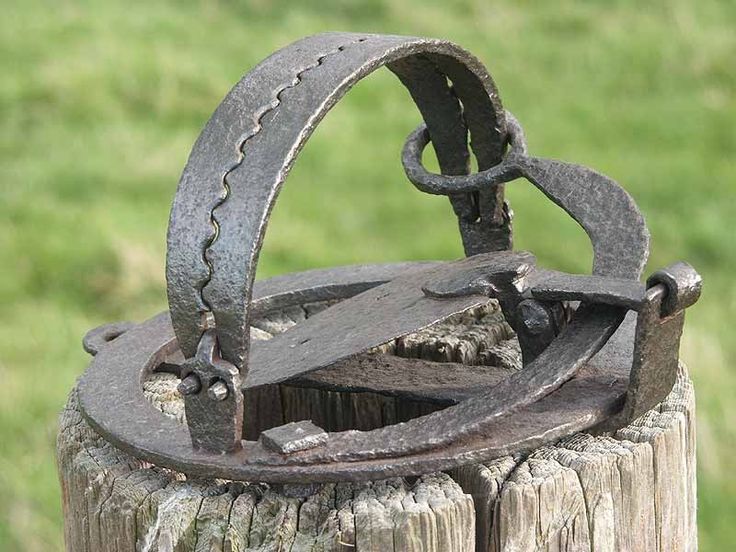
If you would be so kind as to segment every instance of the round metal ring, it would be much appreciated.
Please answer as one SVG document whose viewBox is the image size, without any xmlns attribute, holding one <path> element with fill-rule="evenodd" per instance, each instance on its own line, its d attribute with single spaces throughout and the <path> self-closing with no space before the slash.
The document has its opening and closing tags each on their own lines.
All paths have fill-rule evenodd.
<svg viewBox="0 0 736 552">
<path fill-rule="evenodd" d="M 94 328 L 86 333 L 82 341 L 83 347 L 85 351 L 93 356 L 97 354 L 101 349 L 112 341 L 117 338 L 130 329 L 136 324 L 126 321 L 106 324 Z"/>
<path fill-rule="evenodd" d="M 508 182 L 517 178 L 522 175 L 515 159 L 527 155 L 527 147 L 526 138 L 522 127 L 516 118 L 510 112 L 506 110 L 508 149 L 499 163 L 487 169 L 467 175 L 446 175 L 429 172 L 422 163 L 422 156 L 425 148 L 432 141 L 426 126 L 422 124 L 409 134 L 402 149 L 402 163 L 407 177 L 420 191 L 435 195 L 448 195 L 459 193 L 476 192 Z"/>
</svg>

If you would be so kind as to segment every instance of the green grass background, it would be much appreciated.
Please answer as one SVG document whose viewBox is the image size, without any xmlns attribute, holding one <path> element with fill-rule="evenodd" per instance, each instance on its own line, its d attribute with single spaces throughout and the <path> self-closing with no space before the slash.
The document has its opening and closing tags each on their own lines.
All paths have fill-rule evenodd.
<svg viewBox="0 0 736 552">
<path fill-rule="evenodd" d="M 328 30 L 353 30 L 446 37 L 468 48 L 489 65 L 505 103 L 526 127 L 532 153 L 588 164 L 614 177 L 632 193 L 646 216 L 653 235 L 650 270 L 684 258 L 700 269 L 707 282 L 703 299 L 690 313 L 682 350 L 697 385 L 698 405 L 700 542 L 703 550 L 730 550 L 736 542 L 736 340 L 733 336 L 736 299 L 731 275 L 736 267 L 736 30 L 736 2 L 725 0 L 598 1 L 576 2 L 449 0 L 300 1 L 13 1 L 4 4 L 0 25 L 0 551 L 62 549 L 60 499 L 54 464 L 56 417 L 72 384 L 88 362 L 79 342 L 87 328 L 117 319 L 141 320 L 165 308 L 164 254 L 167 217 L 177 180 L 193 141 L 217 103 L 242 74 L 273 50 L 307 34 Z M 367 261 L 459 257 L 461 253 L 454 219 L 446 200 L 420 194 L 404 179 L 398 156 L 404 137 L 420 120 L 407 95 L 391 74 L 383 71 L 357 86 L 326 119 L 303 153 L 276 208 L 260 266 L 260 276 L 320 266 Z M 525 181 L 507 187 L 516 215 L 516 247 L 534 250 L 545 265 L 578 272 L 589 270 L 591 253 L 583 233 Z"/>
</svg>

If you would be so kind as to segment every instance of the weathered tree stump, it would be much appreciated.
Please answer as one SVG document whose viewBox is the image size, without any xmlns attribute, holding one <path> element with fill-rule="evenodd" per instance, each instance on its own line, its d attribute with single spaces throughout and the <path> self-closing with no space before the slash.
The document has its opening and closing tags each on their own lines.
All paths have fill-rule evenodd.
<svg viewBox="0 0 736 552">
<path fill-rule="evenodd" d="M 396 479 L 360 484 L 325 484 L 308 497 L 297 497 L 287 488 L 191 478 L 141 461 L 113 447 L 93 431 L 80 415 L 74 390 L 60 419 L 57 456 L 63 499 L 66 547 L 73 551 L 157 551 L 220 550 L 299 551 L 356 550 L 373 552 L 423 550 L 437 551 L 636 550 L 696 550 L 694 397 L 691 383 L 683 367 L 675 388 L 659 407 L 612 435 L 578 434 L 524 456 L 500 458 L 487 464 L 466 466 L 449 474 L 437 473 L 410 480 Z M 435 404 L 401 400 L 374 393 L 345 393 L 280 384 L 246 396 L 251 433 L 292 420 L 310 418 L 331 431 L 346 428 L 368 429 L 422 415 L 439 407 Z M 383 352 L 406 357 L 484 366 L 511 371 L 521 368 L 517 342 L 494 303 L 383 347 Z M 176 392 L 177 376 L 156 373 L 145 385 L 146 396 L 163 412 L 184 422 L 183 402 Z M 326 305 L 304 305 L 254 322 L 253 339 L 265 339 L 294 325 Z"/>
</svg>

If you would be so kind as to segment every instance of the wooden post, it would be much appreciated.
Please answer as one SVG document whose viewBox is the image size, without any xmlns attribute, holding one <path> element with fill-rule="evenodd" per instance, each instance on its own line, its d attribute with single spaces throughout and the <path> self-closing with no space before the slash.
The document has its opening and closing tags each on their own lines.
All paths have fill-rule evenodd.
<svg viewBox="0 0 736 552">
<path fill-rule="evenodd" d="M 93 431 L 80 415 L 74 390 L 61 416 L 56 449 L 63 500 L 66 546 L 69 551 L 311 551 L 529 551 L 536 550 L 575 551 L 685 551 L 696 550 L 694 397 L 691 383 L 683 367 L 675 388 L 661 405 L 627 427 L 605 437 L 578 434 L 524 456 L 500 458 L 486 464 L 466 466 L 449 474 L 437 473 L 410 480 L 392 479 L 373 483 L 324 485 L 307 498 L 295 498 L 283 490 L 261 485 L 196 479 L 142 462 L 112 446 Z M 345 424 L 364 429 L 413 417 L 432 410 L 422 403 L 404 404 L 379 395 L 338 393 L 282 386 L 248 397 L 249 412 L 263 426 L 289 418 L 310 417 L 327 425 Z M 519 366 L 518 349 L 504 322 L 494 309 L 473 313 L 394 343 L 389 348 L 398 354 L 434 360 Z M 183 404 L 175 390 L 176 376 L 158 373 L 144 385 L 147 396 L 163 412 L 183 421 Z M 253 338 L 264 338 L 286 329 L 324 306 L 306 305 L 256 322 Z"/>
</svg>

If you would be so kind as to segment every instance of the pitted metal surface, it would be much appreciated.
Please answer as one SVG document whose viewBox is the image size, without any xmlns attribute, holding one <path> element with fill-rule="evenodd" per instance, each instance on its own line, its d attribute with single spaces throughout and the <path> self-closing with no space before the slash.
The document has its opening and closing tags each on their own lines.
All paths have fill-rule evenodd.
<svg viewBox="0 0 736 552">
<path fill-rule="evenodd" d="M 477 59 L 453 44 L 439 40 L 389 36 L 333 33 L 300 40 L 271 56 L 242 79 L 219 106 L 194 146 L 174 200 L 168 234 L 167 276 L 170 311 L 119 334 L 100 329 L 84 342 L 95 356 L 79 386 L 80 404 L 87 419 L 107 440 L 151 462 L 195 475 L 288 483 L 371 479 L 422 473 L 527 450 L 581 429 L 618 427 L 655 405 L 671 389 L 675 374 L 684 312 L 700 295 L 700 277 L 689 265 L 677 264 L 654 274 L 645 286 L 638 281 L 648 254 L 649 232 L 632 198 L 614 180 L 583 166 L 529 156 L 520 123 L 503 110 L 491 78 Z M 424 192 L 447 195 L 457 216 L 467 258 L 458 261 L 335 268 L 279 277 L 254 286 L 258 256 L 272 207 L 296 156 L 319 122 L 355 82 L 386 65 L 408 89 L 425 122 L 407 138 L 402 159 L 408 179 Z M 524 369 L 503 376 L 469 373 L 464 382 L 477 381 L 481 387 L 469 393 L 467 386 L 443 391 L 431 381 L 412 389 L 403 382 L 374 384 L 362 376 L 340 384 L 340 370 L 403 369 L 416 375 L 418 366 L 367 355 L 378 346 L 490 301 L 497 299 L 521 346 Z M 422 398 L 448 407 L 407 422 L 366 431 L 325 432 L 306 421 L 267 430 L 258 441 L 242 441 L 243 391 L 280 382 L 315 385 L 346 393 L 363 389 L 409 399 Z M 591 275 L 574 275 L 538 268 L 531 253 L 511 251 L 510 219 L 503 198 L 503 184 L 525 177 L 580 224 L 591 239 L 594 257 Z M 143 396 L 142 380 L 158 367 L 179 372 L 187 413 L 188 428 L 162 416 Z M 273 310 L 320 301 L 336 303 L 268 341 L 250 342 L 250 320 Z M 443 174 L 430 174 L 421 164 L 422 151 L 431 140 Z M 468 131 L 480 171 L 469 175 Z M 178 368 L 165 361 L 180 350 L 186 359 Z M 329 378 L 313 378 L 308 374 L 329 368 Z M 567 301 L 581 301 L 575 309 Z"/>
</svg>

